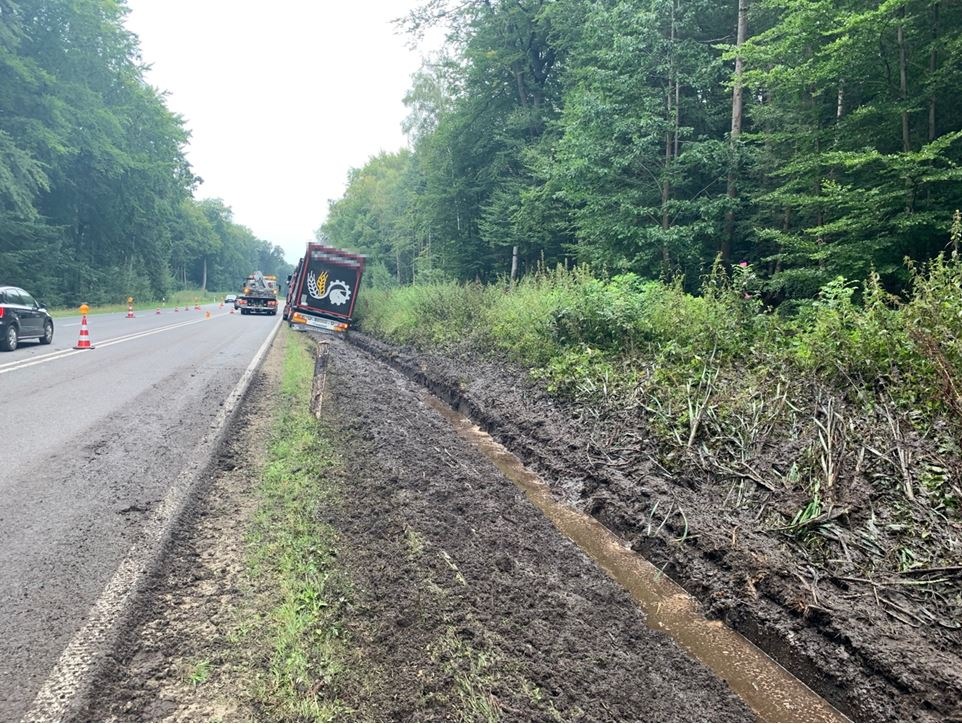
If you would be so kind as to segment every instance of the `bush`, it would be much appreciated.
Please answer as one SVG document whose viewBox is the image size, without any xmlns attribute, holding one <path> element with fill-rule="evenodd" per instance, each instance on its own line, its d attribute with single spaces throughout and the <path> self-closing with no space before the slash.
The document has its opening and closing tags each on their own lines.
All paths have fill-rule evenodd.
<svg viewBox="0 0 962 724">
<path fill-rule="evenodd" d="M 904 303 L 883 289 L 875 272 L 861 286 L 840 277 L 824 286 L 815 300 L 789 319 L 768 312 L 758 299 L 756 277 L 748 265 L 737 266 L 730 277 L 718 263 L 704 279 L 700 296 L 685 292 L 680 282 L 646 281 L 631 273 L 605 280 L 592 277 L 586 268 L 558 269 L 530 276 L 515 285 L 505 281 L 489 286 L 448 282 L 386 290 L 371 289 L 365 295 L 361 311 L 365 328 L 377 335 L 420 347 L 467 345 L 536 368 L 556 389 L 590 389 L 589 377 L 607 390 L 613 374 L 623 381 L 632 377 L 624 371 L 648 367 L 652 383 L 666 387 L 665 394 L 683 394 L 687 382 L 702 375 L 706 367 L 737 369 L 745 379 L 763 379 L 768 369 L 789 377 L 808 376 L 874 393 L 882 390 L 905 409 L 962 410 L 962 265 L 956 255 L 935 260 L 922 271 L 914 270 L 914 295 Z"/>
<path fill-rule="evenodd" d="M 871 384 L 883 384 L 892 377 L 898 368 L 911 364 L 908 338 L 901 322 L 898 300 L 881 289 L 878 275 L 873 273 L 863 286 L 863 303 L 859 306 L 853 299 L 858 286 L 840 276 L 823 287 L 817 299 L 796 321 L 799 331 L 794 343 L 795 360 L 803 369 L 816 371 L 829 378 L 845 377 Z"/>
<path fill-rule="evenodd" d="M 962 262 L 956 249 L 947 259 L 941 255 L 931 262 L 922 274 L 910 266 L 914 284 L 914 294 L 904 313 L 905 328 L 919 355 L 928 364 L 929 378 L 941 394 L 941 402 L 962 418 Z"/>
</svg>

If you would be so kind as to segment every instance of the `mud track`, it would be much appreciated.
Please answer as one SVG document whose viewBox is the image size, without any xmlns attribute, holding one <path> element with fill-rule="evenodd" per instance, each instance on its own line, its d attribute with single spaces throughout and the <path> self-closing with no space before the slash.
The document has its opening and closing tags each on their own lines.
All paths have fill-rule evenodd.
<svg viewBox="0 0 962 724">
<path fill-rule="evenodd" d="M 662 634 L 650 629 L 632 599 L 556 529 L 484 455 L 460 437 L 424 398 L 425 387 L 478 422 L 549 482 L 557 496 L 594 515 L 697 596 L 707 610 L 759 644 L 847 714 L 862 720 L 932 720 L 960 718 L 958 650 L 934 647 L 920 634 L 895 626 L 861 600 L 821 586 L 819 609 L 796 605 L 811 593 L 792 576 L 791 551 L 748 529 L 733 536 L 733 523 L 696 481 L 671 481 L 650 469 L 624 470 L 597 459 L 598 439 L 606 424 L 555 400 L 530 383 L 523 371 L 469 357 L 454 359 L 394 349 L 361 334 L 329 345 L 322 413 L 323 433 L 333 438 L 343 460 L 341 502 L 318 511 L 318 518 L 337 532 L 339 565 L 352 584 L 343 592 L 348 673 L 321 688 L 357 720 L 749 720 L 755 717 L 722 682 Z M 231 633 L 262 592 L 244 571 L 244 544 L 273 392 L 277 387 L 283 333 L 252 387 L 249 403 L 219 456 L 217 469 L 188 513 L 120 639 L 122 643 L 92 688 L 100 694 L 81 715 L 88 720 L 257 720 L 259 708 L 249 695 L 259 664 L 239 654 Z M 690 532 L 672 518 L 659 530 L 645 529 L 646 514 L 658 499 L 685 507 Z"/>
<path fill-rule="evenodd" d="M 722 619 L 766 651 L 841 710 L 858 720 L 957 720 L 962 718 L 962 660 L 958 633 L 931 632 L 885 615 L 867 585 L 836 580 L 808 582 L 786 542 L 726 508 L 714 480 L 670 478 L 655 462 L 626 466 L 606 457 L 604 441 L 622 439 L 626 432 L 644 435 L 644 422 L 626 431 L 623 420 L 602 420 L 584 409 L 555 400 L 531 382 L 523 370 L 467 354 L 453 358 L 392 347 L 362 334 L 352 334 L 353 345 L 387 362 L 475 421 L 550 483 L 556 495 L 589 512 L 696 596 L 709 614 Z M 684 517 L 669 517 L 663 527 L 653 532 L 649 516 L 655 504 L 685 512 Z"/>
<path fill-rule="evenodd" d="M 473 446 L 460 439 L 445 420 L 426 403 L 418 386 L 364 351 L 341 342 L 330 346 L 323 419 L 333 422 L 347 456 L 348 486 L 341 509 L 324 512 L 328 522 L 340 532 L 342 554 L 357 588 L 357 613 L 351 623 L 366 660 L 376 662 L 376 687 L 356 702 L 360 718 L 399 720 L 501 719 L 516 720 L 748 720 L 753 716 L 720 681 L 663 635 L 649 629 L 629 595 L 600 571 L 574 544 L 564 538 L 512 482 Z"/>
<path fill-rule="evenodd" d="M 350 579 L 343 625 L 352 671 L 332 683 L 330 692 L 356 720 L 537 720 L 748 721 L 755 717 L 724 683 L 662 634 L 650 629 L 630 596 L 557 531 L 517 487 L 424 401 L 422 388 L 371 355 L 342 341 L 331 345 L 322 418 L 343 456 L 343 495 L 340 503 L 318 511 L 319 518 L 337 531 L 339 564 Z M 251 472 L 257 465 L 258 420 L 270 418 L 261 404 L 254 404 L 220 454 L 220 466 L 175 535 L 167 557 L 146 588 L 138 614 L 128 623 L 121 645 L 93 687 L 100 694 L 81 715 L 88 720 L 161 720 L 258 719 L 258 708 L 245 698 L 255 672 L 240 669 L 229 638 L 237 614 L 257 596 L 256 583 L 245 581 L 242 542 L 251 511 Z M 253 399 L 268 399 L 276 383 L 276 349 L 254 387 Z"/>
</svg>

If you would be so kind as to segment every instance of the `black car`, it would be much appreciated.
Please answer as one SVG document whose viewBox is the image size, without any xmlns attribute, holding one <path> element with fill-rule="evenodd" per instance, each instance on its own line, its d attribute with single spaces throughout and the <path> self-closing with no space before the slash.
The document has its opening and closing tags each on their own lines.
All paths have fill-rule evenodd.
<svg viewBox="0 0 962 724">
<path fill-rule="evenodd" d="M 0 286 L 0 350 L 11 351 L 16 349 L 21 339 L 36 339 L 42 344 L 50 344 L 53 339 L 54 327 L 53 320 L 44 307 L 35 300 L 29 293 L 17 287 L 9 286 Z"/>
</svg>

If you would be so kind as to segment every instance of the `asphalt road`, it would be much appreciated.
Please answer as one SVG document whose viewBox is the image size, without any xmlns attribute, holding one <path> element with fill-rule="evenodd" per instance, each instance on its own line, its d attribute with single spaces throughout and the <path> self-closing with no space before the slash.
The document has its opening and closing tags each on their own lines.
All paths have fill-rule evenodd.
<svg viewBox="0 0 962 724">
<path fill-rule="evenodd" d="M 215 304 L 189 311 L 138 312 L 133 320 L 120 313 L 87 317 L 92 350 L 74 351 L 80 328 L 80 318 L 56 318 L 54 343 L 48 347 L 28 342 L 12 353 L 0 353 L 0 721 L 23 720 L 67 648 L 94 617 L 108 584 L 120 580 L 116 574 L 131 557 L 131 551 L 150 546 L 158 510 L 166 506 L 175 480 L 185 478 L 215 433 L 227 400 L 281 316 L 243 316 Z"/>
</svg>

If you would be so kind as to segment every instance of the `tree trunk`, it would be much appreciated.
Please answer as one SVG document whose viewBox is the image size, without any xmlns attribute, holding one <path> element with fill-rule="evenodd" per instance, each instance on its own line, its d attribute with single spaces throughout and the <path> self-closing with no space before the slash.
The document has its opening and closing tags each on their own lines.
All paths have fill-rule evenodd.
<svg viewBox="0 0 962 724">
<path fill-rule="evenodd" d="M 661 208 L 662 212 L 661 225 L 663 230 L 669 229 L 671 224 L 668 205 L 671 195 L 671 187 L 669 173 L 674 155 L 673 151 L 677 146 L 677 108 L 673 108 L 673 93 L 677 92 L 677 73 L 675 51 L 676 30 L 675 15 L 678 0 L 673 0 L 670 31 L 670 51 L 671 55 L 666 86 L 666 120 L 670 123 L 674 122 L 674 133 L 670 126 L 666 127 L 663 176 L 661 190 Z M 662 247 L 663 262 L 667 270 L 670 260 L 669 250 L 667 244 L 663 242 Z"/>
<path fill-rule="evenodd" d="M 675 75 L 674 122 L 674 143 L 673 154 L 674 158 L 678 158 L 680 149 L 680 84 L 679 75 L 676 68 Z"/>
<path fill-rule="evenodd" d="M 743 122 L 743 61 L 740 50 L 748 36 L 748 14 L 751 0 L 739 0 L 736 39 L 736 51 L 732 108 L 730 141 L 732 153 L 727 182 L 727 195 L 733 207 L 737 199 L 738 144 Z M 734 239 L 735 217 L 734 207 L 730 208 L 725 214 L 725 230 L 723 235 L 721 251 L 722 260 L 726 263 L 730 261 Z"/>
<path fill-rule="evenodd" d="M 844 82 L 840 78 L 838 86 L 837 98 L 836 117 L 836 141 L 838 136 L 838 127 L 844 112 Z"/>
<path fill-rule="evenodd" d="M 743 60 L 738 51 L 735 60 L 731 131 L 731 138 L 733 142 L 738 140 L 742 129 L 743 113 Z M 740 50 L 747 38 L 748 30 L 748 15 L 750 0 L 739 0 L 736 42 L 736 51 Z"/>
<path fill-rule="evenodd" d="M 937 68 L 938 58 L 937 44 L 940 36 L 940 2 L 936 1 L 933 5 L 932 28 L 932 43 L 930 48 L 929 61 L 929 76 L 930 82 L 934 76 Z M 936 100 L 934 91 L 930 96 L 929 100 L 928 127 L 928 139 L 930 142 L 935 140 L 937 132 L 936 119 Z"/>
<path fill-rule="evenodd" d="M 907 153 L 911 151 L 909 116 L 907 106 L 908 98 L 907 75 L 907 48 L 904 35 L 904 25 L 901 21 L 897 28 L 897 40 L 899 51 L 899 77 L 900 99 L 902 104 L 901 115 L 902 142 L 903 152 Z M 904 21 L 905 11 L 904 5 L 899 12 L 900 19 Z"/>
<path fill-rule="evenodd" d="M 904 6 L 899 9 L 900 22 L 897 28 L 897 40 L 899 51 L 899 80 L 900 98 L 902 107 L 900 114 L 903 152 L 908 153 L 912 151 L 911 142 L 908 103 L 907 59 L 908 51 L 904 30 L 905 8 Z M 906 178 L 906 198 L 905 211 L 910 214 L 914 211 L 915 192 L 911 180 Z"/>
<path fill-rule="evenodd" d="M 665 133 L 665 140 L 664 171 L 661 192 L 661 207 L 662 211 L 661 228 L 667 230 L 670 226 L 670 219 L 668 209 L 668 203 L 670 199 L 671 189 L 669 175 L 668 175 L 672 159 L 672 141 L 670 133 Z M 670 111 L 670 101 L 669 103 L 669 113 Z"/>
</svg>

